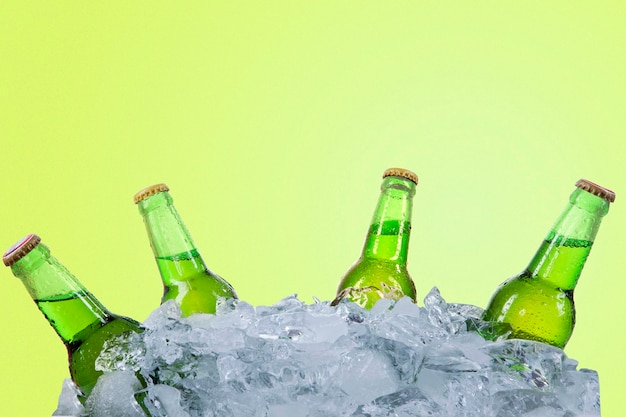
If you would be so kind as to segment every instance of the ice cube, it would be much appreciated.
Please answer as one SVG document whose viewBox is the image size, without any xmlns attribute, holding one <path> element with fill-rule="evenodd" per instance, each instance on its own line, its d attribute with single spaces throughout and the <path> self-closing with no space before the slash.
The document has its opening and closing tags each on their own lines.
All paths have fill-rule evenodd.
<svg viewBox="0 0 626 417">
<path fill-rule="evenodd" d="M 150 401 L 146 403 L 150 413 L 153 417 L 161 416 L 166 417 L 189 417 L 189 413 L 184 410 L 181 404 L 181 394 L 179 390 L 173 387 L 161 384 L 157 384 L 150 388 Z"/>
<path fill-rule="evenodd" d="M 63 382 L 60 396 L 59 396 L 57 409 L 54 411 L 53 416 L 57 416 L 61 417 L 66 416 L 76 416 L 83 413 L 84 408 L 78 398 L 81 393 L 71 379 L 65 379 Z"/>
<path fill-rule="evenodd" d="M 397 389 L 399 382 L 398 372 L 394 368 L 389 358 L 376 350 L 359 348 L 351 351 L 341 359 L 338 377 L 339 385 L 343 391 L 347 393 L 356 404 L 364 404 L 373 400 L 378 397 L 393 393 Z"/>
<path fill-rule="evenodd" d="M 105 373 L 100 377 L 85 404 L 85 408 L 91 417 L 146 417 L 135 397 L 136 393 L 142 389 L 139 381 L 133 372 L 129 371 L 115 371 L 117 372 Z"/>
</svg>

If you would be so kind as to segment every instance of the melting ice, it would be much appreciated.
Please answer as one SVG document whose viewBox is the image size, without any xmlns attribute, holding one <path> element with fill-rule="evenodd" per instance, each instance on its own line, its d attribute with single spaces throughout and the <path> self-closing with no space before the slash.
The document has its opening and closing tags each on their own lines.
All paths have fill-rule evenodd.
<svg viewBox="0 0 626 417">
<path fill-rule="evenodd" d="M 406 297 L 394 303 L 382 299 L 370 312 L 346 301 L 332 308 L 327 301 L 307 305 L 291 295 L 272 306 L 255 307 L 242 301 L 229 301 L 222 304 L 215 315 L 198 314 L 183 319 L 174 302 L 166 302 L 145 321 L 145 333 L 107 345 L 96 364 L 104 373 L 85 404 L 79 403 L 75 389 L 69 380 L 65 381 L 54 416 L 181 417 L 400 417 L 420 416 L 507 417 L 567 417 L 600 415 L 598 376 L 595 371 L 577 368 L 577 363 L 556 347 L 536 342 L 517 340 L 486 341 L 468 329 L 467 322 L 477 323 L 481 313 L 479 307 L 446 303 L 434 287 L 419 308 Z"/>
</svg>

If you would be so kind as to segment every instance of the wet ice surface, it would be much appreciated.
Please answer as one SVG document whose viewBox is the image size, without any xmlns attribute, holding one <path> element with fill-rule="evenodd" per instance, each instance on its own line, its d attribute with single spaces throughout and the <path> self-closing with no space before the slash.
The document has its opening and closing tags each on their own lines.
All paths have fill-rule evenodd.
<svg viewBox="0 0 626 417">
<path fill-rule="evenodd" d="M 406 298 L 394 304 L 383 299 L 370 312 L 346 301 L 332 308 L 327 301 L 306 305 L 294 296 L 285 298 L 273 306 L 254 307 L 242 301 L 233 301 L 223 304 L 216 315 L 199 314 L 183 319 L 176 305 L 169 302 L 154 311 L 144 324 L 147 329 L 143 334 L 108 347 L 100 357 L 98 365 L 105 373 L 83 407 L 78 403 L 75 389 L 65 380 L 55 416 L 101 416 L 142 417 L 140 402 L 153 417 L 349 417 L 469 416 L 491 417 L 567 417 L 600 415 L 598 376 L 595 371 L 577 368 L 577 362 L 569 358 L 558 348 L 535 342 L 516 340 L 486 342 L 476 333 L 467 331 L 466 320 L 478 317 L 481 311 L 477 307 L 446 303 L 434 287 L 419 307 Z"/>
</svg>

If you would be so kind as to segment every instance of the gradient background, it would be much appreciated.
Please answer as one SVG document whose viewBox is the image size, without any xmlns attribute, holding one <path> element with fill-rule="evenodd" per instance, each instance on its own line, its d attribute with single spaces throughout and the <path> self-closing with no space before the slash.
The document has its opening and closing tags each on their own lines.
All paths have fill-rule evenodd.
<svg viewBox="0 0 626 417">
<path fill-rule="evenodd" d="M 339 277 L 358 256 L 377 197 L 382 171 L 391 166 L 407 167 L 419 174 L 409 264 L 421 300 L 435 284 L 447 300 L 484 306 L 497 284 L 524 268 L 566 202 L 578 178 L 585 177 L 615 190 L 619 197 L 605 220 L 576 292 L 578 324 L 565 353 L 600 374 L 603 416 L 617 416 L 623 397 L 625 330 L 618 320 L 625 314 L 624 195 L 626 191 L 623 142 L 626 132 L 626 5 L 619 1 L 569 2 L 465 2 L 396 1 L 393 5 L 367 1 L 267 2 L 26 2 L 6 0 L 0 3 L 0 245 L 3 250 L 28 233 L 37 232 L 57 257 L 112 311 L 142 320 L 158 305 L 162 289 L 143 225 L 131 198 L 141 187 L 165 181 L 209 266 L 232 283 L 241 298 L 255 305 L 270 304 L 294 292 L 308 304 L 313 298 L 332 299 Z M 67 372 L 65 349 L 8 268 L 1 268 L 0 363 L 3 416 L 50 416 Z"/>
</svg>

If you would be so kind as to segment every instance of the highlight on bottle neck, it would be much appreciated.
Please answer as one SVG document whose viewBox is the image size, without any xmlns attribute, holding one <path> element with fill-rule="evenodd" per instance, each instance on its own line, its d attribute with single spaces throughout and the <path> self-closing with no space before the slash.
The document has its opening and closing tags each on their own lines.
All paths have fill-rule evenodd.
<svg viewBox="0 0 626 417">
<path fill-rule="evenodd" d="M 615 200 L 615 194 L 612 190 L 608 189 L 586 179 L 581 179 L 576 182 L 576 187 L 594 195 L 612 204 Z"/>
<path fill-rule="evenodd" d="M 29 253 L 36 247 L 41 243 L 41 239 L 38 235 L 34 234 L 29 234 L 8 249 L 4 254 L 2 258 L 5 265 L 9 267 L 13 265 Z"/>
<path fill-rule="evenodd" d="M 384 172 L 381 188 L 381 194 L 372 218 L 362 254 L 365 257 L 391 260 L 397 262 L 405 263 L 407 257 L 409 237 L 411 228 L 412 200 L 415 193 L 417 181 L 417 175 L 411 171 L 399 168 L 390 168 Z"/>
<path fill-rule="evenodd" d="M 567 205 L 564 210 L 558 218 L 546 238 L 556 245 L 560 245 L 567 239 L 572 239 L 580 241 L 586 241 L 592 243 L 595 239 L 598 230 L 603 217 L 608 213 L 610 203 L 615 200 L 615 193 L 588 180 L 582 179 L 576 183 L 576 188 L 571 194 Z"/>
<path fill-rule="evenodd" d="M 167 185 L 160 183 L 144 188 L 134 195 L 134 201 L 138 205 L 139 211 L 143 219 L 153 252 L 156 258 L 185 254 L 189 255 L 196 248 L 192 238 L 174 204 Z"/>
<path fill-rule="evenodd" d="M 381 185 L 381 194 L 372 220 L 372 224 L 381 222 L 385 220 L 393 220 L 406 221 L 410 222 L 412 202 L 418 181 L 416 174 L 409 170 L 398 168 L 390 168 L 385 171 L 383 175 L 383 181 Z"/>
<path fill-rule="evenodd" d="M 162 208 L 172 206 L 173 200 L 169 192 L 169 187 L 162 183 L 144 188 L 134 195 L 134 202 L 138 207 L 140 214 L 144 216 L 148 213 L 158 208 Z"/>
<path fill-rule="evenodd" d="M 601 186 L 586 179 L 580 179 L 576 184 L 576 188 L 571 194 L 569 200 L 570 207 L 569 211 L 571 212 L 568 216 L 572 216 L 577 217 L 581 216 L 585 217 L 590 216 L 598 221 L 608 213 L 610 204 L 615 201 L 615 193 L 607 188 Z"/>
<path fill-rule="evenodd" d="M 410 198 L 414 197 L 418 179 L 416 174 L 408 170 L 397 168 L 390 168 L 384 172 L 381 187 L 381 192 L 390 196 L 390 197 L 401 198 L 409 197 Z"/>
<path fill-rule="evenodd" d="M 45 300 L 59 299 L 84 292 L 84 287 L 68 269 L 52 256 L 48 247 L 42 243 L 40 237 L 35 234 L 30 234 L 15 244 L 4 254 L 3 259 L 5 265 L 10 266 L 14 276 L 20 279 L 33 299 L 38 302 Z M 94 301 L 94 311 L 104 311 L 104 308 Z"/>
</svg>

